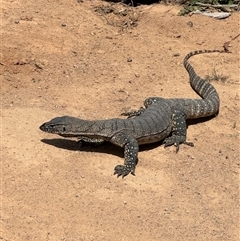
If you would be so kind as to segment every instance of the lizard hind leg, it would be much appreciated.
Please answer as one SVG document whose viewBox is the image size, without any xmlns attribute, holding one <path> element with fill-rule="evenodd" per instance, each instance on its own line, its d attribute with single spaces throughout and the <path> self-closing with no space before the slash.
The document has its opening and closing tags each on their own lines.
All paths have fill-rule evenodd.
<svg viewBox="0 0 240 241">
<path fill-rule="evenodd" d="M 79 137 L 78 142 L 79 143 L 82 145 L 97 146 L 98 146 L 102 145 L 105 141 L 102 139 L 100 139 L 87 137 L 82 136 L 84 137 Z"/>
<path fill-rule="evenodd" d="M 163 143 L 165 144 L 164 147 L 170 146 L 171 145 L 175 145 L 176 147 L 176 152 L 178 152 L 180 143 L 181 144 L 185 144 L 191 146 L 195 145 L 191 142 L 187 142 L 186 140 L 187 128 L 184 112 L 181 108 L 176 108 L 178 107 L 174 108 L 173 107 L 172 122 L 172 135 L 166 138 L 165 139 Z"/>
<path fill-rule="evenodd" d="M 124 133 L 118 133 L 114 135 L 111 140 L 112 143 L 122 147 L 124 147 L 124 156 L 125 162 L 124 160 L 124 165 L 117 165 L 114 169 L 114 175 L 117 175 L 117 177 L 122 176 L 122 179 L 130 173 L 133 175 L 135 175 L 135 168 L 137 164 L 138 160 L 138 152 L 139 148 L 137 140 L 132 136 L 130 136 Z"/>
</svg>

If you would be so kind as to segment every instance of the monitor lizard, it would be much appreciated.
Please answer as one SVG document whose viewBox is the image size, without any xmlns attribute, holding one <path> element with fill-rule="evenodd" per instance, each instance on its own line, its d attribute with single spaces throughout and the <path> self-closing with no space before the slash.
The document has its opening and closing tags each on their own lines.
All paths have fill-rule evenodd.
<svg viewBox="0 0 240 241">
<path fill-rule="evenodd" d="M 190 57 L 198 54 L 218 52 L 221 53 L 228 52 L 223 50 L 199 50 L 188 53 L 185 57 L 183 62 L 184 66 L 188 73 L 190 78 L 190 84 L 193 89 L 203 99 L 171 98 L 151 97 L 144 100 L 144 109 L 142 106 L 139 110 L 123 113 L 122 115 L 127 116 L 127 119 L 115 118 L 103 120 L 85 120 L 68 116 L 57 117 L 41 125 L 40 129 L 45 132 L 56 134 L 65 137 L 73 137 L 81 139 L 87 142 L 100 142 L 107 141 L 124 148 L 124 158 L 125 160 L 123 165 L 117 165 L 114 170 L 115 175 L 124 177 L 130 173 L 135 175 L 135 168 L 138 161 L 138 157 L 139 145 L 149 143 L 154 143 L 163 140 L 164 146 L 176 145 L 176 151 L 180 150 L 178 145 L 183 144 L 193 146 L 193 142 L 186 142 L 187 127 L 186 120 L 197 118 L 217 115 L 219 110 L 220 102 L 219 96 L 215 88 L 207 81 L 198 76 L 193 68 L 188 61 Z"/>
</svg>

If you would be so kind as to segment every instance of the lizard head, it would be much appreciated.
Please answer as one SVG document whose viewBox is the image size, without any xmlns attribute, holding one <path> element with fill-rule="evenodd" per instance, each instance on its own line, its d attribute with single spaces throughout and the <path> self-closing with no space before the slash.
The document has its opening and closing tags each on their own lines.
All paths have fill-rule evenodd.
<svg viewBox="0 0 240 241">
<path fill-rule="evenodd" d="M 67 116 L 63 116 L 61 117 L 57 117 L 53 119 L 48 122 L 43 123 L 39 128 L 43 131 L 46 132 L 56 134 L 63 136 L 69 136 L 69 135 L 72 131 L 72 127 L 77 119 L 77 118 Z"/>
</svg>

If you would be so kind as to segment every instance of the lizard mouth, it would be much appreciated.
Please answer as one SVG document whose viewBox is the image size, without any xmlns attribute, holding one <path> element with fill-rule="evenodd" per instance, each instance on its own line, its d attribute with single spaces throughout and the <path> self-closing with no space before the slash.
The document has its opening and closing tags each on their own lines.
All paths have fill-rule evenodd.
<svg viewBox="0 0 240 241">
<path fill-rule="evenodd" d="M 71 136 L 71 134 L 67 135 L 69 134 L 65 134 L 66 130 L 65 126 L 61 126 L 54 124 L 50 124 L 47 122 L 43 124 L 38 128 L 41 130 L 45 132 L 57 134 L 68 137 L 69 136 Z"/>
<path fill-rule="evenodd" d="M 46 131 L 45 123 L 43 124 L 38 128 L 41 129 L 39 130 Z"/>
<path fill-rule="evenodd" d="M 55 134 L 54 127 L 53 125 L 49 125 L 48 123 L 45 123 L 43 124 L 38 128 L 41 130 L 45 132 L 52 133 L 54 132 Z"/>
<path fill-rule="evenodd" d="M 45 122 L 44 124 L 43 124 L 38 128 L 41 130 L 45 132 L 52 133 L 53 132 L 53 128 L 51 128 L 48 124 L 47 126 Z"/>
</svg>

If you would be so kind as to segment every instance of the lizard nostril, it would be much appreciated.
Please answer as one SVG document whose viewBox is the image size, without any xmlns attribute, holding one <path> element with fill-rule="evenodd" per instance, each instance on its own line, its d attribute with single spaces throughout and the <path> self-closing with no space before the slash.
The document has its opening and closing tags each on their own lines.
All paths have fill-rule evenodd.
<svg viewBox="0 0 240 241">
<path fill-rule="evenodd" d="M 63 126 L 63 132 L 67 131 L 66 130 L 65 126 L 64 128 Z"/>
</svg>

